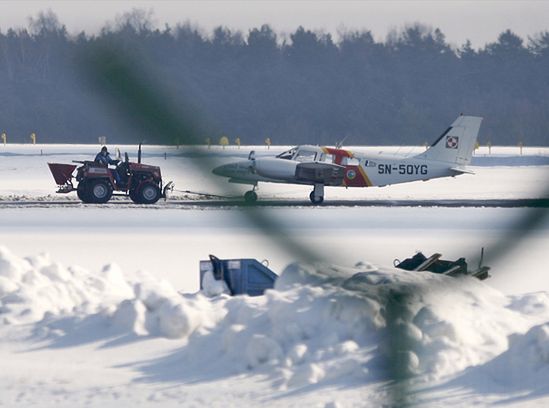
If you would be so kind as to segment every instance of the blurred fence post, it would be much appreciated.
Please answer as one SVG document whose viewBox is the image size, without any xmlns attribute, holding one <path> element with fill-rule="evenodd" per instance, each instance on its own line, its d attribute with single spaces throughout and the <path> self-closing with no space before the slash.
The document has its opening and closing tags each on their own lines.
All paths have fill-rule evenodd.
<svg viewBox="0 0 549 408">
<path fill-rule="evenodd" d="M 222 136 L 219 141 L 219 144 L 223 147 L 221 148 L 225 149 L 225 146 L 229 145 L 229 140 L 227 136 Z"/>
</svg>

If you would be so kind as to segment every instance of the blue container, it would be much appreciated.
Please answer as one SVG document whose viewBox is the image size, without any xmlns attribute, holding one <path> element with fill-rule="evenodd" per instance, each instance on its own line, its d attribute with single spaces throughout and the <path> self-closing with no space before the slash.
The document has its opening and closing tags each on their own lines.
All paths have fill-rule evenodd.
<svg viewBox="0 0 549 408">
<path fill-rule="evenodd" d="M 262 296 L 265 290 L 273 288 L 276 280 L 279 277 L 266 266 L 255 259 L 234 259 L 222 260 L 210 254 L 210 260 L 204 260 L 200 261 L 200 288 L 203 289 L 202 283 L 204 275 L 207 271 L 213 272 L 215 280 L 224 280 L 228 287 L 232 295 L 239 295 L 246 294 L 250 296 Z"/>
</svg>

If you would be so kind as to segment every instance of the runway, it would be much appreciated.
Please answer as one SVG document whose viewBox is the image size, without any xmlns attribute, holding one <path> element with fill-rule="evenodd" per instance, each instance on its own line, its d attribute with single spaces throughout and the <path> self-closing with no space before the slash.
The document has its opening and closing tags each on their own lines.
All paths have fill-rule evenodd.
<svg viewBox="0 0 549 408">
<path fill-rule="evenodd" d="M 125 199 L 113 200 L 105 204 L 85 204 L 75 200 L 36 200 L 0 201 L 0 208 L 35 207 L 43 208 L 52 207 L 92 207 L 141 208 L 162 209 L 166 208 L 197 209 L 202 209 L 214 208 L 218 209 L 243 208 L 267 208 L 271 207 L 280 208 L 309 208 L 313 207 L 318 208 L 393 207 L 435 207 L 458 208 L 549 208 L 549 198 L 534 198 L 530 199 L 461 199 L 433 200 L 328 200 L 320 205 L 315 205 L 306 200 L 261 200 L 251 204 L 238 199 L 192 200 L 175 200 L 161 201 L 152 205 L 139 205 Z"/>
</svg>

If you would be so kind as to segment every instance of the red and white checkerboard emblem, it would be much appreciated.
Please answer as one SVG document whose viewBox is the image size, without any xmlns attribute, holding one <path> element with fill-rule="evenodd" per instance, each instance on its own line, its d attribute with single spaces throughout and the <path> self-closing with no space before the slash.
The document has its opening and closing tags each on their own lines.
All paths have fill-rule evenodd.
<svg viewBox="0 0 549 408">
<path fill-rule="evenodd" d="M 457 149 L 458 147 L 459 141 L 459 137 L 455 136 L 447 136 L 446 141 L 446 148 L 453 149 Z"/>
</svg>

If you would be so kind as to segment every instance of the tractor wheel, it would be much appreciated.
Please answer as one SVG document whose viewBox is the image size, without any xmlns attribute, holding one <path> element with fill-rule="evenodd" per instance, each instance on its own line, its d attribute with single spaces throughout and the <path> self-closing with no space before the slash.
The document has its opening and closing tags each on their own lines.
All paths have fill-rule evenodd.
<svg viewBox="0 0 549 408">
<path fill-rule="evenodd" d="M 139 189 L 137 193 L 137 198 L 139 203 L 144 204 L 154 204 L 159 200 L 161 196 L 161 192 L 159 187 L 155 184 L 151 182 L 145 182 Z"/>
<path fill-rule="evenodd" d="M 129 192 L 129 196 L 132 201 L 137 204 L 140 204 L 138 191 L 135 189 L 130 189 Z"/>
<path fill-rule="evenodd" d="M 103 180 L 97 180 L 90 182 L 86 190 L 86 194 L 91 202 L 96 203 L 106 203 L 111 198 L 113 190 L 112 186 L 107 181 Z"/>
<path fill-rule="evenodd" d="M 77 195 L 80 200 L 84 203 L 89 203 L 91 202 L 89 197 L 87 193 L 87 187 L 86 182 L 82 181 L 78 183 L 77 188 Z"/>
</svg>

